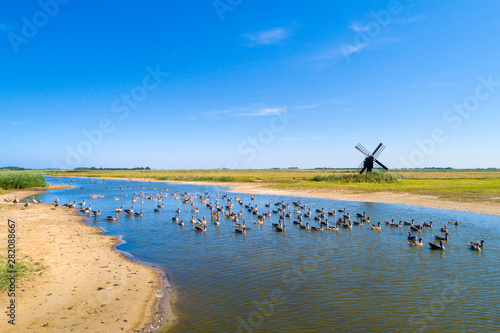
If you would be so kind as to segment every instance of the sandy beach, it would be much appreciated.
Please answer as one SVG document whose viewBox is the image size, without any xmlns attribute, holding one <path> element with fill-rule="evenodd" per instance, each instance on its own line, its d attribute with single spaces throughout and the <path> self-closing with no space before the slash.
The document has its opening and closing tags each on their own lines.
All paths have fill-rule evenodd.
<svg viewBox="0 0 500 333">
<path fill-rule="evenodd" d="M 268 188 L 268 184 L 258 183 L 230 182 L 179 181 L 171 180 L 161 180 L 142 178 L 102 178 L 100 179 L 117 180 L 149 181 L 152 182 L 167 182 L 181 184 L 216 186 L 230 187 L 232 192 L 241 193 L 278 195 L 297 196 L 321 198 L 340 200 L 368 202 L 391 203 L 433 208 L 452 210 L 495 215 L 500 215 L 500 203 L 494 202 L 460 202 L 448 200 L 444 200 L 434 196 L 417 195 L 405 193 L 382 192 L 368 193 L 359 193 L 340 190 L 324 189 L 311 189 L 297 190 L 289 189 L 285 190 Z"/>
<path fill-rule="evenodd" d="M 0 195 L 0 239 L 3 243 L 2 248 L 7 249 L 8 218 L 16 222 L 16 259 L 26 257 L 47 267 L 40 273 L 21 279 L 17 282 L 15 326 L 8 324 L 6 314 L 0 321 L 0 332 L 11 332 L 82 332 L 144 332 L 161 322 L 165 328 L 175 320 L 170 306 L 173 295 L 171 287 L 158 271 L 148 266 L 134 262 L 113 248 L 120 242 L 115 236 L 103 235 L 99 228 L 86 225 L 75 210 L 46 204 L 30 205 L 29 209 L 24 207 L 24 201 L 16 205 L 4 202 L 5 198 L 14 199 L 15 194 L 20 198 L 30 197 L 42 190 L 21 190 Z M 1 304 L 8 305 L 10 300 L 6 292 L 0 295 Z M 5 306 L 3 312 L 7 312 Z"/>
</svg>

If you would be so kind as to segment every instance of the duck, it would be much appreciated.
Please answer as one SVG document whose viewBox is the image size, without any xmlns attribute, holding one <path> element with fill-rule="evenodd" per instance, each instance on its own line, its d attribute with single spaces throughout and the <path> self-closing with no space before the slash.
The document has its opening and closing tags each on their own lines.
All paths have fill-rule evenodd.
<svg viewBox="0 0 500 333">
<path fill-rule="evenodd" d="M 444 238 L 443 236 L 435 235 L 434 236 L 436 240 L 445 241 L 449 240 L 448 239 L 448 237 L 449 233 L 447 232 L 446 231 Z"/>
<path fill-rule="evenodd" d="M 438 246 L 438 244 L 436 244 L 429 242 L 430 248 L 432 250 L 445 250 L 445 246 L 443 245 L 442 241 L 440 241 Z"/>
<path fill-rule="evenodd" d="M 409 246 L 422 246 L 423 244 L 423 239 L 421 238 L 420 237 L 418 241 L 414 240 L 410 240 L 408 243 L 411 245 Z"/>
<path fill-rule="evenodd" d="M 378 221 L 377 225 L 371 225 L 372 230 L 381 230 L 381 223 L 379 222 Z"/>
</svg>

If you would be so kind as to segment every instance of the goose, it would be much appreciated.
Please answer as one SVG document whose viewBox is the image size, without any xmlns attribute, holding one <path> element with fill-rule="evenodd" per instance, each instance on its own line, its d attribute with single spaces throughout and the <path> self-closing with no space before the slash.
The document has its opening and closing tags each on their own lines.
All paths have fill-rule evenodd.
<svg viewBox="0 0 500 333">
<path fill-rule="evenodd" d="M 206 225 L 199 225 L 194 227 L 195 231 L 201 231 L 206 232 Z"/>
<path fill-rule="evenodd" d="M 119 213 L 121 213 L 123 210 L 123 206 L 122 206 L 118 208 L 115 208 L 115 211 Z"/>
<path fill-rule="evenodd" d="M 191 223 L 194 224 L 196 223 L 196 218 L 195 220 L 194 216 L 192 216 Z"/>
<path fill-rule="evenodd" d="M 455 221 L 454 225 L 457 226 L 459 225 L 459 222 L 457 221 Z"/>
<path fill-rule="evenodd" d="M 85 199 L 83 199 L 84 200 L 76 205 L 83 207 L 82 206 L 86 205 L 85 204 Z"/>
<path fill-rule="evenodd" d="M 261 220 L 256 220 L 255 219 L 254 224 L 261 225 L 263 225 L 263 222 L 265 221 Z"/>
<path fill-rule="evenodd" d="M 420 237 L 418 241 L 414 240 L 410 240 L 409 243 L 412 246 L 422 246 L 423 244 L 423 239 L 421 238 Z"/>
<path fill-rule="evenodd" d="M 328 225 L 327 230 L 332 231 L 338 231 L 339 229 L 338 227 L 334 226 L 329 226 Z"/>
<path fill-rule="evenodd" d="M 372 230 L 381 230 L 381 223 L 379 222 L 378 221 L 377 225 L 371 225 Z"/>
<path fill-rule="evenodd" d="M 137 217 L 142 217 L 143 213 L 141 210 L 138 214 L 137 212 L 133 215 Z"/>
<path fill-rule="evenodd" d="M 134 205 L 133 207 L 132 205 L 130 209 L 127 209 L 123 211 L 126 212 L 128 214 L 132 214 L 133 212 Z"/>
<path fill-rule="evenodd" d="M 429 242 L 430 248 L 432 250 L 445 250 L 445 248 L 442 242 L 443 241 L 440 241 L 438 246 L 438 244 L 436 244 Z"/>
<path fill-rule="evenodd" d="M 417 236 L 413 236 L 412 237 L 411 232 L 408 232 L 408 237 L 406 238 L 410 241 L 415 241 Z"/>
<path fill-rule="evenodd" d="M 303 230 L 308 230 L 309 228 L 309 223 L 306 223 L 306 225 L 299 225 L 299 228 Z"/>
<path fill-rule="evenodd" d="M 205 220 L 206 216 L 204 214 L 203 219 L 197 219 L 198 223 L 205 225 L 206 225 L 206 218 Z"/>
<path fill-rule="evenodd" d="M 27 199 L 25 205 L 24 206 L 25 208 L 29 208 L 30 205 L 29 200 L 30 199 Z"/>
<path fill-rule="evenodd" d="M 159 213 L 162 211 L 158 208 L 154 208 L 154 212 Z"/>
<path fill-rule="evenodd" d="M 107 220 L 110 221 L 115 221 L 118 219 L 116 217 L 112 216 L 107 216 Z"/>
<path fill-rule="evenodd" d="M 478 242 L 469 242 L 469 243 L 471 250 L 476 251 L 481 251 L 484 246 L 484 240 L 481 240 L 481 242 L 477 241 Z"/>
<path fill-rule="evenodd" d="M 172 222 L 178 222 L 178 215 L 174 215 L 176 216 L 172 217 Z"/>
<path fill-rule="evenodd" d="M 426 227 L 432 228 L 433 221 L 428 222 L 430 223 L 425 222 L 424 221 L 423 226 Z"/>
<path fill-rule="evenodd" d="M 323 231 L 323 226 L 319 227 L 315 226 L 311 226 L 310 229 L 312 231 Z"/>
<path fill-rule="evenodd" d="M 285 232 L 286 230 L 286 225 L 283 224 L 282 226 L 278 225 L 279 226 L 275 227 L 275 231 L 280 232 Z"/>
<path fill-rule="evenodd" d="M 443 236 L 435 235 L 434 236 L 436 240 L 445 241 L 449 240 L 448 239 L 448 237 L 449 233 L 447 232 L 446 231 L 444 238 Z"/>
<path fill-rule="evenodd" d="M 217 227 L 221 226 L 220 225 L 220 219 L 219 221 L 218 219 L 214 221 L 214 225 Z"/>
<path fill-rule="evenodd" d="M 348 229 L 352 230 L 352 226 L 351 221 L 348 221 L 347 225 L 345 222 L 342 226 L 342 227 Z M 379 223 L 380 225 L 380 222 Z"/>
<path fill-rule="evenodd" d="M 447 227 L 445 224 L 440 230 L 442 232 L 446 232 L 444 233 L 448 232 Z"/>
<path fill-rule="evenodd" d="M 20 201 L 16 195 L 13 201 L 14 204 L 16 204 L 20 202 Z"/>
<path fill-rule="evenodd" d="M 196 209 L 191 209 L 191 212 L 194 213 L 199 213 L 199 208 L 194 208 Z"/>
<path fill-rule="evenodd" d="M 365 210 L 363 214 L 357 213 L 356 212 L 356 217 L 362 218 L 366 217 L 366 212 Z"/>
<path fill-rule="evenodd" d="M 235 233 L 244 234 L 246 233 L 246 229 L 236 228 L 234 229 Z"/>
<path fill-rule="evenodd" d="M 184 221 L 182 219 L 178 224 L 178 225 L 183 226 L 185 225 Z"/>
<path fill-rule="evenodd" d="M 102 210 L 94 211 L 96 210 L 92 211 L 92 213 L 95 217 L 96 216 L 100 215 Z"/>
</svg>

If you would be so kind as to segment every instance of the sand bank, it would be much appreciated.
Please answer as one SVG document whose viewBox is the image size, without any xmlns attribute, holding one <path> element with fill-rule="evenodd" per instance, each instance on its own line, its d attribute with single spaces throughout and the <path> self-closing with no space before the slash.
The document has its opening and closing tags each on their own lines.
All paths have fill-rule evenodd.
<svg viewBox="0 0 500 333">
<path fill-rule="evenodd" d="M 35 332 L 78 332 L 82 331 L 97 332 L 145 332 L 153 325 L 157 328 L 159 320 L 165 328 L 174 320 L 170 305 L 173 293 L 171 287 L 158 271 L 150 267 L 131 261 L 121 253 L 112 249 L 120 242 L 115 236 L 103 235 L 99 228 L 86 225 L 74 209 L 59 206 L 56 210 L 53 205 L 39 204 L 25 208 L 23 203 L 16 205 L 4 202 L 5 198 L 13 199 L 16 194 L 20 199 L 40 192 L 23 190 L 0 195 L 0 247 L 7 249 L 7 219 L 16 221 L 16 258 L 21 258 L 27 255 L 33 260 L 47 267 L 40 273 L 21 279 L 17 282 L 16 299 L 17 305 L 15 327 L 7 323 L 8 317 L 4 314 L 0 320 L 0 332 L 25 332 L 31 330 Z M 4 313 L 10 297 L 4 292 L 0 297 Z M 8 254 L 5 249 L 1 255 Z"/>
</svg>

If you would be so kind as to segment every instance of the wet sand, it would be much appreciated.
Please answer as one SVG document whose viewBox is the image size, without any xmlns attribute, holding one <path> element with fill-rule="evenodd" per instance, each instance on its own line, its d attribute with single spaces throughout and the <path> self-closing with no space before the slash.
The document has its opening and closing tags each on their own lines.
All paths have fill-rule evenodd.
<svg viewBox="0 0 500 333">
<path fill-rule="evenodd" d="M 30 259 L 47 267 L 43 271 L 17 281 L 16 299 L 17 305 L 15 326 L 8 324 L 6 314 L 0 321 L 0 332 L 21 332 L 73 332 L 145 332 L 153 326 L 157 328 L 159 321 L 164 329 L 175 320 L 171 306 L 173 295 L 171 286 L 161 273 L 153 268 L 133 261 L 113 248 L 120 243 L 116 236 L 103 235 L 100 229 L 83 223 L 83 217 L 78 215 L 77 210 L 45 204 L 32 204 L 27 208 L 23 207 L 25 200 L 15 206 L 12 202 L 4 202 L 5 198 L 13 199 L 16 194 L 19 198 L 30 197 L 43 190 L 21 190 L 0 195 L 0 239 L 2 248 L 7 249 L 7 219 L 16 221 L 16 259 L 29 255 Z M 0 303 L 6 306 L 11 299 L 4 292 L 0 297 Z M 8 312 L 4 306 L 3 314 Z"/>
</svg>

